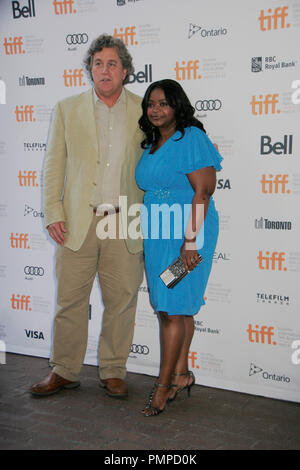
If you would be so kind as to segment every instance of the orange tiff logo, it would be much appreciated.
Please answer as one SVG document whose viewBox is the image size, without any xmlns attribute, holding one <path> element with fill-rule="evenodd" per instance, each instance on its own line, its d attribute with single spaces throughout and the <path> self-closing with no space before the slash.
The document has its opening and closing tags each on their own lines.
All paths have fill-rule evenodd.
<svg viewBox="0 0 300 470">
<path fill-rule="evenodd" d="M 23 43 L 23 39 L 22 35 L 17 37 L 8 37 L 10 38 L 5 37 L 4 40 L 4 46 L 6 55 L 10 55 L 25 54 L 25 50 L 23 48 L 22 50 Z"/>
<path fill-rule="evenodd" d="M 182 61 L 180 66 L 178 61 L 176 61 L 176 64 L 174 69 L 176 73 L 176 78 L 178 81 L 185 80 L 197 79 L 201 79 L 203 77 L 198 73 L 199 67 L 199 60 L 190 60 L 188 61 Z"/>
<path fill-rule="evenodd" d="M 22 106 L 17 105 L 14 112 L 15 113 L 17 122 L 35 122 L 36 120 L 36 118 L 34 116 L 34 106 L 32 105 L 24 105 L 26 106 L 20 105 Z"/>
<path fill-rule="evenodd" d="M 259 269 L 264 270 L 281 271 L 285 271 L 288 269 L 284 266 L 285 256 L 285 252 L 279 252 L 275 251 L 271 253 L 267 251 L 266 250 L 265 255 L 261 249 L 258 256 L 257 257 L 258 261 Z"/>
<path fill-rule="evenodd" d="M 28 249 L 30 248 L 28 244 L 29 240 L 28 239 L 28 233 L 11 233 L 10 237 L 11 247 L 12 248 L 21 248 Z"/>
<path fill-rule="evenodd" d="M 10 298 L 12 309 L 17 310 L 21 310 L 30 311 L 32 310 L 30 306 L 30 296 L 28 295 L 23 295 L 17 294 L 17 295 L 13 293 L 11 299 Z"/>
<path fill-rule="evenodd" d="M 267 174 L 263 174 L 261 180 L 260 179 L 262 193 L 267 194 L 290 194 L 291 190 L 287 188 L 288 182 L 288 174 L 280 174 L 274 175 L 270 174 L 267 178 Z"/>
<path fill-rule="evenodd" d="M 258 343 L 272 345 L 277 345 L 276 341 L 272 342 L 272 338 L 274 335 L 274 327 L 264 326 L 259 327 L 259 325 L 255 325 L 255 329 L 251 324 L 249 324 L 247 329 L 249 342 L 254 343 Z"/>
<path fill-rule="evenodd" d="M 138 41 L 135 40 L 136 34 L 136 27 L 134 26 L 128 26 L 124 29 L 122 26 L 118 32 L 118 28 L 114 28 L 114 34 L 113 36 L 122 40 L 126 45 L 126 46 L 131 45 L 137 45 Z"/>
<path fill-rule="evenodd" d="M 290 27 L 290 24 L 285 21 L 288 15 L 288 5 L 283 7 L 279 7 L 275 8 L 272 15 L 272 9 L 270 8 L 267 10 L 268 14 L 265 14 L 264 10 L 261 10 L 259 18 L 260 28 L 261 31 L 277 30 L 278 28 L 282 29 Z"/>
<path fill-rule="evenodd" d="M 75 14 L 77 11 L 78 10 L 74 9 L 73 10 L 74 0 L 54 0 L 53 3 L 55 15 L 60 15 Z"/>
<path fill-rule="evenodd" d="M 35 169 L 34 171 L 28 170 L 30 171 L 24 170 L 19 170 L 18 176 L 19 186 L 24 187 L 38 187 L 37 178 L 37 172 Z"/>
<path fill-rule="evenodd" d="M 276 94 L 268 94 L 264 97 L 263 95 L 259 95 L 258 99 L 256 96 L 252 96 L 252 99 L 250 103 L 253 115 L 261 115 L 263 114 L 268 115 L 269 113 L 273 114 L 278 113 L 276 114 L 280 114 L 280 109 L 276 108 L 279 102 L 279 95 L 278 93 Z"/>
<path fill-rule="evenodd" d="M 65 68 L 63 76 L 64 80 L 64 84 L 66 87 L 81 86 L 85 86 L 85 82 L 83 82 L 83 70 L 82 68 L 80 69 L 69 69 L 69 71 L 68 72 Z"/>
<path fill-rule="evenodd" d="M 194 369 L 196 368 L 199 369 L 199 365 L 197 363 L 197 352 L 193 351 L 194 352 L 190 351 L 188 357 L 189 360 L 191 365 L 191 368 Z"/>
</svg>

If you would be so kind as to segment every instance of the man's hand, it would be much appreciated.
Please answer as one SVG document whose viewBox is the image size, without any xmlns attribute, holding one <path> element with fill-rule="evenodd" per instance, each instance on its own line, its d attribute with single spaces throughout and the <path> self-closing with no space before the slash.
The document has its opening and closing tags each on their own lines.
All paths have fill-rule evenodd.
<svg viewBox="0 0 300 470">
<path fill-rule="evenodd" d="M 56 222 L 52 224 L 50 224 L 47 228 L 49 234 L 54 241 L 61 245 L 63 245 L 65 240 L 64 232 L 65 234 L 67 231 L 64 222 Z"/>
</svg>

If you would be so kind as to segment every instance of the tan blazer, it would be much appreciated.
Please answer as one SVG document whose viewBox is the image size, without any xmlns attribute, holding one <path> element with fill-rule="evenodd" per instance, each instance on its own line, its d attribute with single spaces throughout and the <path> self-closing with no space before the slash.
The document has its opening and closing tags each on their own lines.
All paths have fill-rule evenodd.
<svg viewBox="0 0 300 470">
<path fill-rule="evenodd" d="M 64 246 L 76 251 L 80 248 L 86 236 L 92 220 L 96 170 L 98 157 L 98 144 L 93 101 L 93 90 L 91 89 L 78 95 L 70 97 L 59 102 L 55 107 L 48 141 L 44 173 L 44 210 L 46 227 L 53 222 L 64 221 L 68 232 Z M 137 186 L 135 180 L 135 168 L 142 153 L 140 145 L 143 135 L 138 125 L 138 120 L 142 114 L 140 97 L 125 89 L 126 95 L 126 140 L 124 160 L 122 166 L 120 187 L 122 195 L 126 195 L 128 208 L 132 203 L 141 203 L 143 199 L 143 193 Z M 142 250 L 142 239 L 134 240 L 127 237 L 126 242 L 129 253 L 136 253 Z M 121 211 L 123 224 L 127 216 Z M 127 225 L 136 217 L 127 218 Z"/>
</svg>

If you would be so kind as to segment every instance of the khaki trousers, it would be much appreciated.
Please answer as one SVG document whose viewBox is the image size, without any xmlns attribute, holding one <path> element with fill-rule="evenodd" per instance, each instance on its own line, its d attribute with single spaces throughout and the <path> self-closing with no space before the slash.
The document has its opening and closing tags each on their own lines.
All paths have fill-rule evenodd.
<svg viewBox="0 0 300 470">
<path fill-rule="evenodd" d="M 126 374 L 126 364 L 131 347 L 133 336 L 138 290 L 143 278 L 143 253 L 133 254 L 129 253 L 124 239 L 118 239 L 118 229 L 116 239 L 108 239 L 100 240 L 96 234 L 96 224 L 104 218 L 94 215 L 88 234 L 82 246 L 77 252 L 59 245 L 56 254 L 56 272 L 58 284 L 57 307 L 54 323 L 53 345 L 50 362 L 54 372 L 68 380 L 77 381 L 82 367 L 86 351 L 88 336 L 88 311 L 90 295 L 96 274 L 98 273 L 104 307 L 102 326 L 98 350 L 99 368 L 100 379 L 115 378 L 124 378 Z M 107 217 L 115 217 L 117 229 L 119 221 L 119 213 Z"/>
</svg>

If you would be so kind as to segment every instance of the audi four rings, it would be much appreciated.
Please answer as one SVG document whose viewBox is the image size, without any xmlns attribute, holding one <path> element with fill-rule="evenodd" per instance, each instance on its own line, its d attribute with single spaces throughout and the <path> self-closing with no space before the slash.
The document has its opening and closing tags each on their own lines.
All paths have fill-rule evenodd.
<svg viewBox="0 0 300 470">
<path fill-rule="evenodd" d="M 27 275 L 31 275 L 42 276 L 44 275 L 44 268 L 40 267 L 30 266 L 26 266 L 24 269 L 24 273 Z"/>
<path fill-rule="evenodd" d="M 218 99 L 214 99 L 216 100 L 210 99 L 212 100 L 198 100 L 195 104 L 195 106 L 196 110 L 201 111 L 207 111 L 218 110 L 221 108 L 222 104 L 220 100 Z"/>
<path fill-rule="evenodd" d="M 131 353 L 147 355 L 149 354 L 149 348 L 145 345 L 140 345 L 132 344 L 131 349 Z"/>
<path fill-rule="evenodd" d="M 88 35 L 85 33 L 80 33 L 76 34 L 68 34 L 66 37 L 66 41 L 68 45 L 81 44 L 86 44 L 88 41 Z"/>
</svg>

